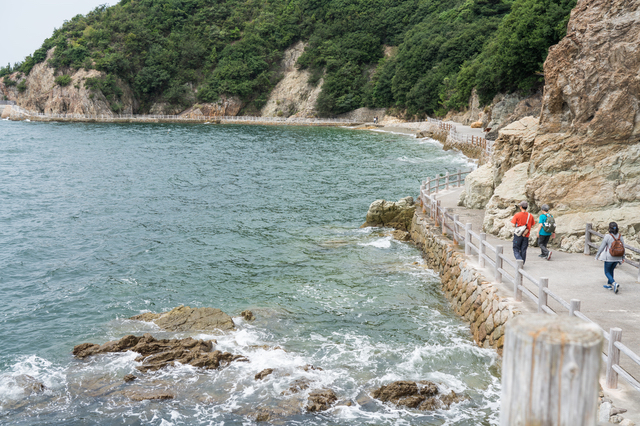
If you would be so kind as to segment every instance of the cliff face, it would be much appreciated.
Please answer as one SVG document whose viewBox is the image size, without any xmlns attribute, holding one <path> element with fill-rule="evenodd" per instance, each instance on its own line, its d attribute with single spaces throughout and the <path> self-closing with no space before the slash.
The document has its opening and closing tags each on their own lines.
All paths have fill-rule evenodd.
<svg viewBox="0 0 640 426">
<path fill-rule="evenodd" d="M 551 48 L 545 64 L 545 86 L 540 119 L 525 118 L 502 129 L 495 143 L 491 166 L 494 170 L 494 194 L 485 212 L 485 231 L 507 237 L 512 230 L 507 221 L 515 211 L 514 203 L 528 198 L 532 213 L 536 213 L 540 205 L 548 203 L 557 219 L 560 246 L 569 251 L 582 251 L 584 244 L 584 224 L 590 221 L 600 232 L 605 232 L 610 221 L 618 222 L 628 243 L 640 244 L 640 76 L 640 0 L 580 0 L 570 16 L 567 36 L 557 45 Z"/>
<path fill-rule="evenodd" d="M 56 74 L 53 68 L 45 61 L 34 66 L 29 75 L 25 77 L 19 73 L 14 73 L 8 77 L 19 83 L 23 81 L 26 85 L 26 89 L 21 93 L 16 86 L 6 86 L 0 78 L 0 94 L 15 102 L 19 106 L 32 111 L 48 113 L 100 114 L 110 115 L 112 111 L 106 98 L 99 92 L 93 92 L 85 88 L 84 81 L 88 78 L 102 77 L 104 73 L 94 70 L 80 69 L 70 74 L 71 83 L 64 87 L 55 83 L 55 78 L 62 73 Z M 123 93 L 120 99 L 122 104 L 122 113 L 131 114 L 136 109 L 137 104 L 130 89 L 123 82 L 118 82 L 118 86 L 122 89 Z M 49 60 L 53 53 L 53 49 L 46 55 Z"/>
<path fill-rule="evenodd" d="M 638 207 L 640 213 L 640 81 L 638 74 L 640 63 L 640 0 L 580 0 L 571 15 L 567 36 L 557 45 L 551 48 L 545 67 L 545 88 L 541 118 L 531 157 L 530 179 L 527 184 L 527 194 L 533 201 L 552 203 L 557 211 L 569 212 L 599 210 L 632 205 Z"/>
<path fill-rule="evenodd" d="M 270 94 L 268 101 L 261 110 L 261 116 L 273 117 L 277 116 L 286 117 L 292 116 L 297 117 L 311 117 L 315 116 L 315 104 L 322 88 L 323 81 L 321 78 L 316 86 L 309 85 L 309 79 L 312 73 L 308 70 L 299 71 L 296 67 L 297 61 L 304 51 L 306 45 L 302 42 L 298 42 L 284 52 L 283 59 L 281 63 L 281 72 L 282 78 Z"/>
</svg>

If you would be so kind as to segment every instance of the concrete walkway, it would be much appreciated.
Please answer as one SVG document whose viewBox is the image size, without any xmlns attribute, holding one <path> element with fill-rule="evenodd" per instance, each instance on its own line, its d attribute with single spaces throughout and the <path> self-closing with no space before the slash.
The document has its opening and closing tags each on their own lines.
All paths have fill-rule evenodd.
<svg viewBox="0 0 640 426">
<path fill-rule="evenodd" d="M 554 250 L 550 261 L 538 257 L 541 249 L 530 246 L 527 252 L 527 261 L 524 269 L 535 278 L 549 277 L 549 289 L 568 302 L 572 299 L 581 299 L 581 312 L 608 332 L 610 328 L 617 327 L 622 328 L 622 343 L 640 356 L 640 289 L 640 285 L 637 281 L 638 269 L 624 263 L 615 270 L 615 277 L 620 286 L 618 295 L 601 287 L 607 282 L 604 273 L 604 262 L 594 260 L 595 256 L 565 253 Z M 480 234 L 485 210 L 474 210 L 456 206 L 462 188 L 439 193 L 437 197 L 444 207 L 451 208 L 452 214 L 459 214 L 461 223 L 471 223 L 474 231 Z M 628 409 L 630 413 L 621 415 L 640 424 L 640 393 L 627 385 L 624 379 L 619 378 L 619 390 L 605 392 L 614 399 L 614 405 Z M 504 245 L 504 255 L 514 260 L 511 240 L 502 240 L 487 234 L 487 241 L 494 246 Z M 634 363 L 625 355 L 621 354 L 621 366 L 636 378 L 640 380 L 640 366 Z M 537 312 L 537 306 L 523 294 L 522 312 Z M 498 284 L 502 296 L 513 299 L 513 289 L 511 283 Z M 568 311 L 549 297 L 549 306 L 557 312 L 563 313 Z M 487 279 L 494 279 L 493 268 L 479 269 Z M 524 279 L 527 288 L 537 296 L 538 288 Z"/>
</svg>

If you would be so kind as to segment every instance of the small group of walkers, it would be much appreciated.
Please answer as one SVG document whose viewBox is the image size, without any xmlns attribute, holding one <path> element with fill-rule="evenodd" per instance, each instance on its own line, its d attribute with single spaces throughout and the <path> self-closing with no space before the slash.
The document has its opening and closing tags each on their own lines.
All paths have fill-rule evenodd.
<svg viewBox="0 0 640 426">
<path fill-rule="evenodd" d="M 552 252 L 547 247 L 549 240 L 555 237 L 555 220 L 549 212 L 549 207 L 546 203 L 541 206 L 541 213 L 538 219 L 538 223 L 534 230 L 535 217 L 527 211 L 528 205 L 527 201 L 523 201 L 516 206 L 519 210 L 510 221 L 514 226 L 513 249 L 515 260 L 523 260 L 523 266 L 526 261 L 527 250 L 531 233 L 537 231 L 538 239 L 538 245 L 541 250 L 540 258 L 551 259 Z M 624 262 L 624 239 L 620 233 L 616 222 L 610 222 L 609 227 L 609 233 L 604 237 L 595 257 L 596 260 L 604 261 L 604 272 L 608 283 L 602 286 L 618 294 L 620 286 L 614 279 L 614 271 L 617 266 Z"/>
</svg>

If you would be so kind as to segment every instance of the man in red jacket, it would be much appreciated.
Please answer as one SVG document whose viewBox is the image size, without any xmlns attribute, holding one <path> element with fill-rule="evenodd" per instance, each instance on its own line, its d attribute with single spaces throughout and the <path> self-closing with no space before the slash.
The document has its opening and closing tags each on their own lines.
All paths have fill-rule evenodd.
<svg viewBox="0 0 640 426">
<path fill-rule="evenodd" d="M 528 205 L 527 201 L 522 201 L 518 206 L 520 211 L 513 216 L 511 222 L 516 228 L 523 226 L 527 227 L 521 235 L 515 235 L 518 233 L 514 231 L 513 248 L 514 256 L 516 260 L 523 260 L 523 265 L 526 260 L 527 249 L 529 244 L 529 238 L 531 229 L 535 222 L 534 216 L 527 212 Z"/>
</svg>

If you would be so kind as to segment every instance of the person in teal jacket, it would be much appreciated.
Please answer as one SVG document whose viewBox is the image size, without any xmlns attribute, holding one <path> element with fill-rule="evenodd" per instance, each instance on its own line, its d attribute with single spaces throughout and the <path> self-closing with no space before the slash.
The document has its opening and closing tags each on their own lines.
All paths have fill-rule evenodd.
<svg viewBox="0 0 640 426">
<path fill-rule="evenodd" d="M 539 257 L 544 258 L 550 260 L 552 253 L 547 247 L 549 240 L 555 236 L 555 233 L 545 231 L 543 225 L 547 220 L 548 216 L 550 216 L 549 211 L 549 207 L 546 203 L 541 206 L 541 214 L 539 217 L 537 229 L 538 229 L 538 244 L 541 250 Z"/>
</svg>

